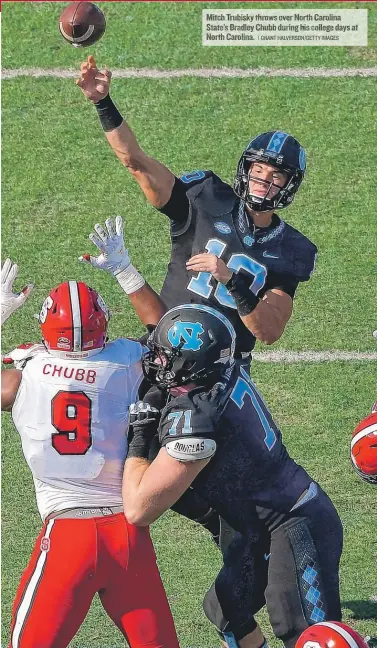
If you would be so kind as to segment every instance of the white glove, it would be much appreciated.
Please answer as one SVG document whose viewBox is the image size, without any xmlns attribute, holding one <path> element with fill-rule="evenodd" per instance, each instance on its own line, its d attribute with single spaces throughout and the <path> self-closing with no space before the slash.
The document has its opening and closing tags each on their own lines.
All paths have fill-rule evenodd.
<svg viewBox="0 0 377 648">
<path fill-rule="evenodd" d="M 5 261 L 1 271 L 1 325 L 9 318 L 11 314 L 22 306 L 30 295 L 34 286 L 33 284 L 29 284 L 23 288 L 20 293 L 13 292 L 13 284 L 18 274 L 18 265 L 12 262 L 8 257 Z"/>
<path fill-rule="evenodd" d="M 100 251 L 101 253 L 98 257 L 94 257 L 87 254 L 79 257 L 79 261 L 88 263 L 94 267 L 112 273 L 126 294 L 130 294 L 140 289 L 145 283 L 144 279 L 131 263 L 130 257 L 124 243 L 123 226 L 123 221 L 121 216 L 116 216 L 115 221 L 109 217 L 105 222 L 107 233 L 99 223 L 94 226 L 95 232 L 90 234 L 89 238 Z"/>
<path fill-rule="evenodd" d="M 2 362 L 7 365 L 13 364 L 16 369 L 22 370 L 25 366 L 28 360 L 32 358 L 42 352 L 46 353 L 46 347 L 42 344 L 31 344 L 27 344 L 21 345 L 12 351 L 8 353 L 2 358 Z"/>
<path fill-rule="evenodd" d="M 97 257 L 86 254 L 78 258 L 83 262 L 89 263 L 94 267 L 111 273 L 115 276 L 130 265 L 130 258 L 124 242 L 123 227 L 123 221 L 121 216 L 116 216 L 115 221 L 109 217 L 105 222 L 107 232 L 98 222 L 94 227 L 96 233 L 90 233 L 89 238 L 99 250 L 102 253 Z"/>
</svg>

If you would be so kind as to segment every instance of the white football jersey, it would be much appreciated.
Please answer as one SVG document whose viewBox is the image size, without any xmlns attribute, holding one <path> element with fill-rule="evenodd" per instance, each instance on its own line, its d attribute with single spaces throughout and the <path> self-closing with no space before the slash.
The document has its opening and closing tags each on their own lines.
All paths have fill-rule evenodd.
<svg viewBox="0 0 377 648">
<path fill-rule="evenodd" d="M 38 508 L 43 520 L 53 512 L 75 507 L 102 507 L 118 506 L 122 504 L 121 488 L 123 468 L 127 450 L 128 409 L 131 403 L 135 402 L 142 377 L 141 359 L 144 349 L 138 342 L 127 339 L 119 339 L 107 344 L 101 352 L 89 358 L 75 360 L 58 358 L 49 353 L 42 347 L 23 369 L 21 382 L 12 411 L 13 421 L 20 435 L 24 454 L 34 479 Z"/>
</svg>

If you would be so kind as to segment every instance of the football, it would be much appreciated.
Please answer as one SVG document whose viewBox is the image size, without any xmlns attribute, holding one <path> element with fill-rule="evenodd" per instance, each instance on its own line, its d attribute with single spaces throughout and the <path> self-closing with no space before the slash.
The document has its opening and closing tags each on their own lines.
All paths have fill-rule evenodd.
<svg viewBox="0 0 377 648">
<path fill-rule="evenodd" d="M 86 47 L 95 43 L 103 36 L 106 26 L 106 22 L 105 17 L 101 10 L 94 4 L 90 2 L 71 2 L 63 11 L 59 20 L 59 29 L 61 34 L 65 40 L 75 47 Z"/>
</svg>

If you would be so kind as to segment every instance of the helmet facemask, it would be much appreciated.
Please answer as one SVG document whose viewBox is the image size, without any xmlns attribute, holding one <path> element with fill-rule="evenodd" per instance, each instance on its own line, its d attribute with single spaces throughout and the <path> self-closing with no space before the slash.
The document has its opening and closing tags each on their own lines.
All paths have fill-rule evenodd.
<svg viewBox="0 0 377 648">
<path fill-rule="evenodd" d="M 156 385 L 162 389 L 168 389 L 192 382 L 199 386 L 205 385 L 209 387 L 220 378 L 223 372 L 233 364 L 235 333 L 231 325 L 222 314 L 209 307 L 201 305 L 184 305 L 173 309 L 164 315 L 147 341 L 149 352 L 143 356 L 142 362 L 144 374 L 151 383 Z"/>
<path fill-rule="evenodd" d="M 143 372 L 145 376 L 151 383 L 157 385 L 162 389 L 166 389 L 178 385 L 175 381 L 176 373 L 172 370 L 174 362 L 181 354 L 179 349 L 167 349 L 156 344 L 153 343 L 153 334 L 148 341 L 148 346 L 150 351 L 143 356 L 142 363 Z"/>
<path fill-rule="evenodd" d="M 181 350 L 184 343 L 183 341 L 177 348 L 168 349 L 157 344 L 156 345 L 150 337 L 148 344 L 150 351 L 143 356 L 142 365 L 144 375 L 151 383 L 156 385 L 162 389 L 169 389 L 173 387 L 178 387 L 191 382 L 201 383 L 212 377 L 217 379 L 224 370 L 224 365 L 214 365 L 211 367 L 204 367 L 195 371 L 195 361 L 187 360 Z"/>
<path fill-rule="evenodd" d="M 234 190 L 237 196 L 242 199 L 249 208 L 258 212 L 264 212 L 287 207 L 293 200 L 294 195 L 300 186 L 302 179 L 297 170 L 293 170 L 288 167 L 278 165 L 276 159 L 273 159 L 269 156 L 264 156 L 256 153 L 252 154 L 245 152 L 242 156 L 239 162 L 236 175 L 234 182 Z M 268 164 L 274 166 L 277 170 L 287 174 L 287 179 L 283 187 L 276 185 L 272 182 L 265 181 L 250 174 L 250 169 L 255 162 Z M 265 197 L 250 193 L 250 180 L 254 181 L 267 186 Z M 279 189 L 274 196 L 267 198 L 273 186 Z"/>
<path fill-rule="evenodd" d="M 306 153 L 302 146 L 294 137 L 283 131 L 268 131 L 258 135 L 251 140 L 244 151 L 239 161 L 233 187 L 235 193 L 250 209 L 260 212 L 270 211 L 287 207 L 292 201 L 304 177 L 306 168 Z M 253 163 L 268 164 L 287 175 L 287 179 L 283 187 L 280 187 L 274 196 L 267 198 L 269 192 L 274 185 L 270 184 L 264 197 L 252 194 L 249 189 L 250 173 L 250 167 Z"/>
</svg>

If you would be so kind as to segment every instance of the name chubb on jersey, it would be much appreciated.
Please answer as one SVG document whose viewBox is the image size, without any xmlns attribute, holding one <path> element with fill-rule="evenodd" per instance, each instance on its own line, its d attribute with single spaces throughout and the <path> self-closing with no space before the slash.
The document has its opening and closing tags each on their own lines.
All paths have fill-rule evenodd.
<svg viewBox="0 0 377 648">
<path fill-rule="evenodd" d="M 74 380 L 84 382 L 88 384 L 92 384 L 96 382 L 96 371 L 92 369 L 79 368 L 73 367 L 65 367 L 54 364 L 48 363 L 44 363 L 42 370 L 42 374 L 54 377 L 64 378 L 68 380 Z"/>
</svg>

